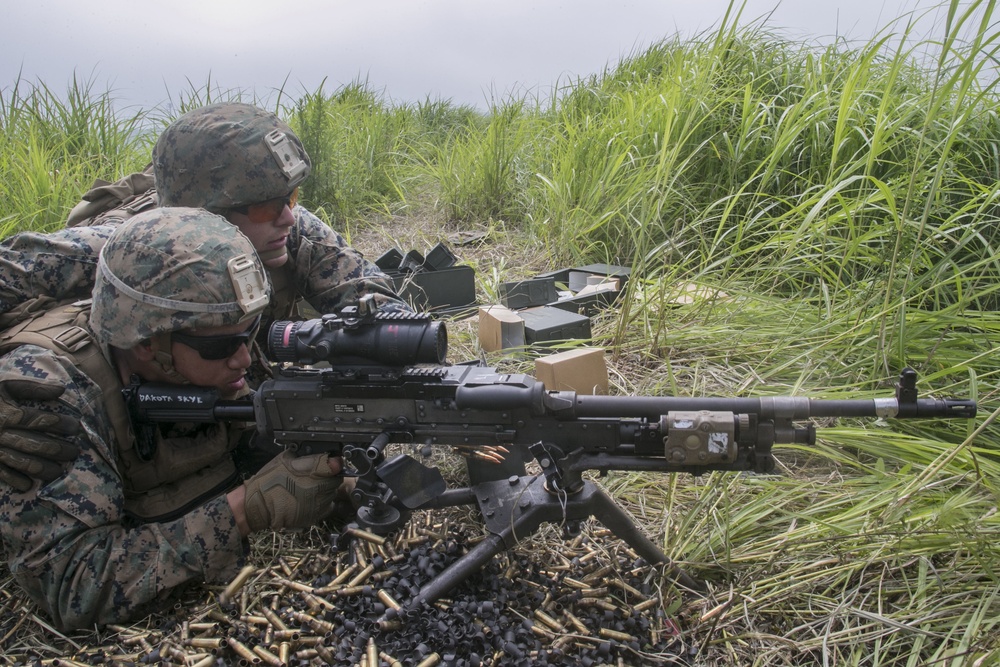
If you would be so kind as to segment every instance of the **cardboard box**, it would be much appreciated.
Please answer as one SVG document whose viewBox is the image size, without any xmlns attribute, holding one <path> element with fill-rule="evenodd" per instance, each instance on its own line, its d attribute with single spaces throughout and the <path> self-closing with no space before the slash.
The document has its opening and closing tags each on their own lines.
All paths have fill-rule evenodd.
<svg viewBox="0 0 1000 667">
<path fill-rule="evenodd" d="M 482 349 L 489 352 L 513 348 L 522 348 L 526 345 L 525 336 L 525 323 L 518 314 L 503 306 L 486 306 L 479 308 L 479 342 Z"/>
<path fill-rule="evenodd" d="M 574 391 L 580 394 L 597 394 L 606 395 L 608 391 L 608 374 L 604 350 L 600 348 L 579 348 L 536 359 L 535 366 L 535 377 L 543 383 L 547 390 Z"/>
<path fill-rule="evenodd" d="M 525 324 L 525 338 L 528 345 L 532 344 L 571 340 L 590 340 L 592 336 L 589 317 L 550 306 L 541 306 L 523 310 L 518 312 Z"/>
</svg>

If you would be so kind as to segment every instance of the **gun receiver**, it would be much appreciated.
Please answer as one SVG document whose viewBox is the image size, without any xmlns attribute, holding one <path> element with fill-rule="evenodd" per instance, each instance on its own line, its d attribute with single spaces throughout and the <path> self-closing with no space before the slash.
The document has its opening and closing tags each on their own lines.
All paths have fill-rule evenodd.
<svg viewBox="0 0 1000 667">
<path fill-rule="evenodd" d="M 615 502 L 581 474 L 587 470 L 612 470 L 703 473 L 715 470 L 767 473 L 775 469 L 771 446 L 782 443 L 815 444 L 816 429 L 807 420 L 826 417 L 927 418 L 974 418 L 977 409 L 974 400 L 917 398 L 915 371 L 903 370 L 893 398 L 826 400 L 801 397 L 711 398 L 595 396 L 549 390 L 530 375 L 499 373 L 494 368 L 477 365 L 442 365 L 447 340 L 443 325 L 415 315 L 377 318 L 352 312 L 345 317 L 272 325 L 271 340 L 287 358 L 293 349 L 298 364 L 329 361 L 328 369 L 291 365 L 261 385 L 250 400 L 222 401 L 209 389 L 134 383 L 125 393 L 137 424 L 166 421 L 255 421 L 259 439 L 305 454 L 323 452 L 344 456 L 346 474 L 358 476 L 353 496 L 359 527 L 386 535 L 404 524 L 413 510 L 477 504 L 490 535 L 409 601 L 410 610 L 436 600 L 502 550 L 511 547 L 546 522 L 563 522 L 571 533 L 590 515 L 600 520 L 650 562 L 669 563 L 662 550 L 645 537 Z M 441 473 L 402 453 L 387 460 L 385 450 L 389 443 L 451 446 L 468 458 L 471 486 L 449 491 Z M 357 356 L 362 341 L 394 342 L 388 348 L 431 359 L 431 365 L 398 364 L 399 356 L 391 351 L 392 363 Z M 699 583 L 674 567 L 671 574 L 682 584 L 695 590 Z M 526 476 L 524 464 L 533 458 L 541 466 L 542 475 Z M 355 339 L 344 343 L 348 324 Z M 392 338 L 406 338 L 406 345 L 396 345 Z"/>
</svg>

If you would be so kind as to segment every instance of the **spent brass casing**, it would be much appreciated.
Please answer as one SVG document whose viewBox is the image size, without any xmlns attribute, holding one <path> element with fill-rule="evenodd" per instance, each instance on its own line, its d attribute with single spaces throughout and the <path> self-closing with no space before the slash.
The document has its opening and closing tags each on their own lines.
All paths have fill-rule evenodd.
<svg viewBox="0 0 1000 667">
<path fill-rule="evenodd" d="M 269 620 L 263 616 L 245 614 L 240 616 L 239 620 L 246 624 L 255 625 L 261 625 L 265 626 L 270 624 Z"/>
<path fill-rule="evenodd" d="M 252 650 L 264 662 L 275 667 L 285 667 L 286 664 L 276 655 L 262 646 L 260 645 L 255 645 Z"/>
<path fill-rule="evenodd" d="M 398 611 L 402 609 L 402 605 L 398 602 L 384 589 L 380 589 L 377 594 L 378 598 L 388 607 Z"/>
<path fill-rule="evenodd" d="M 243 567 L 230 583 L 219 596 L 220 603 L 227 604 L 242 588 L 253 574 L 257 571 L 254 566 L 248 565 Z"/>
<path fill-rule="evenodd" d="M 392 656 L 383 651 L 379 651 L 379 656 L 384 662 L 388 663 L 390 667 L 403 667 L 402 663 Z"/>
<path fill-rule="evenodd" d="M 564 577 L 562 580 L 563 583 L 570 587 L 578 589 L 583 590 L 591 588 L 591 584 L 569 577 Z"/>
<path fill-rule="evenodd" d="M 586 635 L 590 633 L 586 625 L 576 616 L 570 611 L 564 608 L 563 614 L 567 620 L 579 634 Z"/>
<path fill-rule="evenodd" d="M 338 598 L 344 598 L 361 595 L 371 587 L 362 585 L 355 585 L 342 588 L 332 594 Z"/>
<path fill-rule="evenodd" d="M 227 637 L 226 641 L 233 650 L 236 653 L 242 658 L 246 660 L 251 664 L 258 664 L 261 662 L 261 658 L 245 645 L 234 637 Z"/>
<path fill-rule="evenodd" d="M 215 632 L 218 628 L 218 623 L 214 622 L 193 622 L 188 624 L 188 629 L 190 633 L 211 632 Z"/>
<path fill-rule="evenodd" d="M 629 642 L 636 641 L 636 638 L 628 633 L 620 632 L 606 628 L 601 628 L 598 635 L 604 638 L 618 640 L 616 641 Z"/>
<path fill-rule="evenodd" d="M 603 610 L 610 611 L 614 611 L 618 608 L 614 604 L 602 599 L 587 597 L 579 599 L 576 604 L 579 606 L 588 607 L 596 607 Z"/>
<path fill-rule="evenodd" d="M 334 655 L 328 648 L 321 644 L 316 644 L 315 650 L 318 656 L 325 661 L 326 664 L 333 664 L 337 661 Z"/>
<path fill-rule="evenodd" d="M 346 531 L 348 534 L 352 536 L 380 546 L 385 544 L 386 540 L 385 537 L 376 534 L 362 529 L 349 527 Z"/>
<path fill-rule="evenodd" d="M 375 569 L 373 565 L 369 564 L 360 572 L 349 581 L 348 581 L 346 586 L 349 588 L 358 586 L 371 576 Z"/>
<path fill-rule="evenodd" d="M 599 580 L 606 575 L 611 573 L 614 569 L 611 565 L 605 565 L 591 572 L 584 577 L 583 576 L 583 581 L 592 585 L 595 582 Z"/>
<path fill-rule="evenodd" d="M 313 593 L 317 590 L 315 587 L 297 581 L 280 578 L 275 578 L 274 582 L 284 587 L 300 592 Z"/>
<path fill-rule="evenodd" d="M 333 632 L 335 626 L 330 622 L 318 619 L 303 612 L 296 611 L 292 614 L 294 619 L 299 622 L 308 625 L 317 631 L 322 633 Z"/>
<path fill-rule="evenodd" d="M 347 567 L 334 578 L 326 588 L 335 587 L 342 585 L 358 571 L 359 567 L 357 563 L 353 563 Z"/>
<path fill-rule="evenodd" d="M 417 667 L 433 667 L 440 662 L 440 657 L 438 653 L 434 652 L 425 657 L 421 662 L 417 664 Z"/>
<path fill-rule="evenodd" d="M 274 627 L 275 631 L 287 631 L 289 628 L 273 610 L 267 608 L 263 608 L 262 612 L 264 616 L 273 627 Z"/>
<path fill-rule="evenodd" d="M 626 582 L 616 578 L 609 578 L 606 582 L 609 587 L 612 586 L 616 587 L 641 601 L 645 601 L 649 598 L 643 593 Z"/>
<path fill-rule="evenodd" d="M 634 610 L 638 612 L 642 612 L 654 607 L 658 604 L 658 600 L 655 598 L 651 598 L 639 603 L 634 606 Z"/>
<path fill-rule="evenodd" d="M 556 620 L 541 610 L 534 610 L 534 617 L 554 631 L 560 632 L 564 632 L 565 628 Z"/>
</svg>

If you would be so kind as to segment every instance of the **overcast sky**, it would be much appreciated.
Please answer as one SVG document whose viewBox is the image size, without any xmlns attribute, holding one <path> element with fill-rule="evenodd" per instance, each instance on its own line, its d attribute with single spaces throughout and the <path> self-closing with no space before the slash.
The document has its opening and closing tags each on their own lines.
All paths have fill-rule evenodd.
<svg viewBox="0 0 1000 667">
<path fill-rule="evenodd" d="M 61 94 L 73 76 L 93 82 L 98 93 L 110 89 L 120 103 L 154 107 L 211 81 L 214 88 L 254 91 L 260 100 L 274 100 L 274 91 L 282 87 L 294 98 L 317 89 L 323 80 L 329 92 L 360 77 L 393 101 L 406 102 L 440 98 L 485 108 L 492 94 L 503 100 L 510 92 L 547 95 L 556 83 L 602 71 L 628 55 L 674 34 L 689 37 L 719 25 L 729 0 L 500 0 L 297 0 L 280 9 L 274 0 L 172 0 L 154 3 L 137 0 L 0 0 L 4 36 L 0 44 L 0 90 L 9 89 L 19 76 L 29 82 L 39 81 Z M 929 30 L 944 23 L 941 0 L 747 0 L 741 25 L 771 14 L 765 25 L 795 41 L 829 40 L 836 36 L 865 42 L 900 16 L 932 10 L 923 25 Z"/>
</svg>

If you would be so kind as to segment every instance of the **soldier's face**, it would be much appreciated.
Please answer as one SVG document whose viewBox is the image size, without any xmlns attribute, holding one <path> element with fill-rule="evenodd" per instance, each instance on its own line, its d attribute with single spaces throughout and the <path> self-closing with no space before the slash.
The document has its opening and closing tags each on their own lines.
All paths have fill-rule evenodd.
<svg viewBox="0 0 1000 667">
<path fill-rule="evenodd" d="M 252 242 L 262 263 L 269 268 L 276 268 L 282 266 L 288 259 L 286 246 L 290 230 L 295 221 L 289 205 L 285 204 L 273 219 L 267 220 L 256 216 L 252 219 L 245 214 L 233 210 L 228 212 L 227 219 L 238 228 Z"/>
<path fill-rule="evenodd" d="M 246 386 L 245 372 L 251 363 L 250 351 L 245 343 L 240 343 L 229 357 L 218 359 L 204 359 L 196 348 L 172 339 L 171 351 L 175 370 L 196 386 L 215 388 L 223 398 L 233 397 Z M 237 336 L 249 330 L 246 322 L 239 324 L 185 331 L 184 333 L 194 337 L 201 336 L 221 337 L 226 336 Z"/>
</svg>

